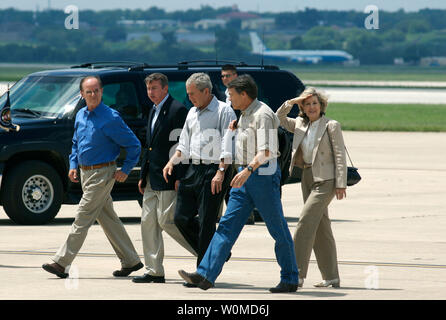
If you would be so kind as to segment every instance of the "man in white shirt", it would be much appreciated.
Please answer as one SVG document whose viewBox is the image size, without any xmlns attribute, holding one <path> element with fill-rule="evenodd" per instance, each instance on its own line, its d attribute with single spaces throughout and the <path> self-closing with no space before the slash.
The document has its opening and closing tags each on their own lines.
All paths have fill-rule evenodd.
<svg viewBox="0 0 446 320">
<path fill-rule="evenodd" d="M 236 119 L 234 111 L 224 102 L 218 100 L 212 93 L 212 83 L 208 75 L 203 73 L 195 73 L 186 81 L 186 90 L 189 98 L 194 106 L 189 111 L 175 152 L 163 170 L 163 174 L 166 180 L 173 171 L 174 166 L 182 162 L 190 162 L 190 166 L 180 182 L 178 190 L 177 204 L 174 221 L 185 238 L 198 254 L 197 265 L 199 264 L 215 231 L 218 213 L 232 176 L 231 152 L 225 151 L 223 137 L 231 121 Z M 198 215 L 198 221 L 194 218 Z"/>
<path fill-rule="evenodd" d="M 230 64 L 225 64 L 227 65 L 222 66 L 221 73 L 221 77 L 223 84 L 227 87 L 231 81 L 235 79 L 238 76 L 237 71 L 235 66 Z M 226 99 L 226 103 L 230 105 L 232 103 L 231 102 L 229 98 L 229 90 L 228 88 L 225 91 Z"/>
</svg>

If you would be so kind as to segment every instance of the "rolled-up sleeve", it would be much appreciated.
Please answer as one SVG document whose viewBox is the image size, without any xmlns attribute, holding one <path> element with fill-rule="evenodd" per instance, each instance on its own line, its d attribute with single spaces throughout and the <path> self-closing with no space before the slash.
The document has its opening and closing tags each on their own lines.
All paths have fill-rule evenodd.
<svg viewBox="0 0 446 320">
<path fill-rule="evenodd" d="M 258 114 L 257 129 L 257 150 L 262 151 L 269 150 L 271 153 L 271 157 L 274 158 L 278 157 L 278 137 L 277 126 L 274 125 L 276 121 L 278 122 L 277 118 L 273 117 L 269 114 L 265 113 Z"/>
<path fill-rule="evenodd" d="M 181 158 L 184 159 L 189 159 L 190 155 L 190 145 L 191 133 L 190 133 L 188 124 L 189 120 L 189 115 L 188 115 L 184 123 L 184 125 L 179 138 L 179 142 L 177 147 L 176 150 L 181 152 L 182 156 Z"/>
<path fill-rule="evenodd" d="M 228 130 L 229 125 L 232 121 L 237 119 L 236 115 L 232 108 L 228 106 L 224 110 L 220 119 L 220 125 L 221 148 L 220 159 L 232 158 L 233 150 L 233 145 L 232 141 L 235 134 L 230 130 Z"/>
</svg>

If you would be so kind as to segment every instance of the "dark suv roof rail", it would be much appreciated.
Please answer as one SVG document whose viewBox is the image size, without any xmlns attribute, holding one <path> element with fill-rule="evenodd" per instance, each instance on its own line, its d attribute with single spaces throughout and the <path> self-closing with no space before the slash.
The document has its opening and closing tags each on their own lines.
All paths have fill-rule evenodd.
<svg viewBox="0 0 446 320">
<path fill-rule="evenodd" d="M 90 62 L 84 63 L 79 65 L 71 66 L 71 68 L 90 68 L 92 69 L 110 67 L 114 67 L 129 68 L 140 67 L 144 68 L 149 66 L 147 64 L 143 62 L 127 61 L 99 61 L 97 62 Z"/>
<path fill-rule="evenodd" d="M 259 68 L 267 70 L 279 70 L 279 66 L 269 65 L 249 65 L 244 62 L 239 61 L 227 60 L 195 60 L 193 61 L 187 61 L 179 62 L 178 64 L 178 68 L 181 69 L 185 70 L 189 67 L 206 67 L 215 66 L 220 67 L 224 65 L 225 64 L 232 64 L 237 67 L 252 67 Z"/>
<path fill-rule="evenodd" d="M 191 67 L 196 68 L 217 67 L 221 67 L 225 64 L 232 64 L 237 67 L 248 67 L 257 68 L 265 70 L 279 70 L 279 67 L 274 65 L 249 65 L 244 62 L 229 60 L 195 60 L 193 61 L 187 61 L 179 62 L 176 66 L 175 64 L 165 65 L 150 65 L 146 63 L 142 62 L 128 61 L 107 61 L 89 62 L 78 65 L 71 66 L 72 69 L 79 68 L 84 68 L 97 69 L 110 67 L 125 68 L 129 71 L 141 71 L 145 69 L 154 68 L 152 69 L 161 68 L 177 68 L 180 70 L 186 70 Z"/>
</svg>

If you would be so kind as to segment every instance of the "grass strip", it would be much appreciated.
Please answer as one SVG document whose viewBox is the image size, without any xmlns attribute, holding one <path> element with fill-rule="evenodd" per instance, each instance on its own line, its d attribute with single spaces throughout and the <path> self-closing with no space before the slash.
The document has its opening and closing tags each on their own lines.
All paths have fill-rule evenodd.
<svg viewBox="0 0 446 320">
<path fill-rule="evenodd" d="M 329 103 L 326 114 L 328 118 L 335 119 L 341 123 L 343 130 L 360 131 L 398 131 L 421 132 L 446 132 L 446 104 L 425 104 L 421 105 L 413 104 L 364 104 L 342 103 Z"/>
</svg>

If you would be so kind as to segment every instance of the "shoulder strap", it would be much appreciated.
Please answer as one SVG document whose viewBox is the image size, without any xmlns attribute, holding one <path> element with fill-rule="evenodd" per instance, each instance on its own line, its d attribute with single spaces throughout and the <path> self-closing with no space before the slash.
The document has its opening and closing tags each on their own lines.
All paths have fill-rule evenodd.
<svg viewBox="0 0 446 320">
<path fill-rule="evenodd" d="M 353 163 L 351 159 L 348 151 L 345 145 L 345 144 L 344 142 L 344 147 L 350 162 L 352 167 L 354 167 Z M 327 131 L 330 137 L 330 131 L 328 127 L 329 123 L 328 121 L 327 124 Z M 331 138 L 330 141 L 331 143 Z"/>
</svg>

